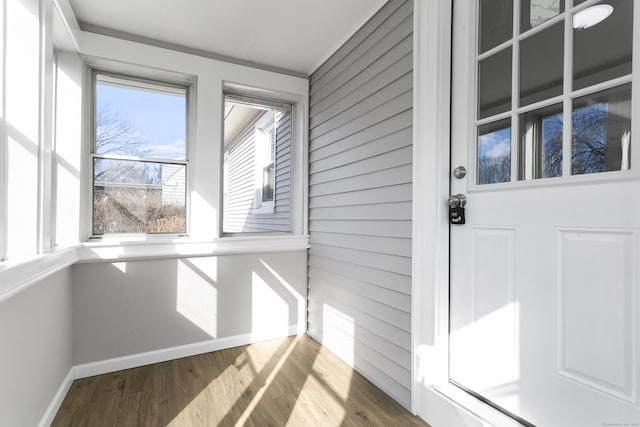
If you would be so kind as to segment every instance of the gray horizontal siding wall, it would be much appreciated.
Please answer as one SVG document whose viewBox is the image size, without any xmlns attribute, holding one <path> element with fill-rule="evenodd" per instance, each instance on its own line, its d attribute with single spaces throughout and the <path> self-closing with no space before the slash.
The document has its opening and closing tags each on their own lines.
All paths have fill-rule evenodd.
<svg viewBox="0 0 640 427">
<path fill-rule="evenodd" d="M 410 406 L 411 368 L 410 338 L 411 292 L 412 101 L 412 57 L 413 1 L 391 0 L 310 77 L 310 230 L 308 332 L 407 408 Z"/>
<path fill-rule="evenodd" d="M 290 188 L 291 166 L 291 113 L 279 112 L 276 115 L 276 143 L 275 164 L 274 213 L 253 213 L 254 200 L 256 196 L 254 173 L 255 133 L 254 125 L 264 116 L 258 116 L 230 145 L 226 152 L 226 166 L 228 170 L 228 183 L 227 194 L 223 208 L 224 212 L 224 231 L 229 233 L 246 232 L 290 232 Z"/>
</svg>

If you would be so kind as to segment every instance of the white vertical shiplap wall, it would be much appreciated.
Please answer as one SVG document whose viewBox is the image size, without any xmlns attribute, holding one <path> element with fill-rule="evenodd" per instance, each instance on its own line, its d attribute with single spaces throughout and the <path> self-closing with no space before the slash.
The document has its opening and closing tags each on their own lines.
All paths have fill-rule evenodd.
<svg viewBox="0 0 640 427">
<path fill-rule="evenodd" d="M 308 329 L 310 333 L 405 407 L 411 407 L 411 321 L 412 205 L 413 1 L 391 0 L 331 57 L 312 74 L 310 81 L 310 231 Z"/>
</svg>

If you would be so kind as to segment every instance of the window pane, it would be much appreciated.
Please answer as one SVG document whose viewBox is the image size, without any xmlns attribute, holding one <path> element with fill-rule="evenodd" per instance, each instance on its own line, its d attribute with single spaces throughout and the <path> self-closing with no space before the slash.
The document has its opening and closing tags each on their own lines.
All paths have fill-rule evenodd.
<svg viewBox="0 0 640 427">
<path fill-rule="evenodd" d="M 258 102 L 241 102 L 234 99 L 227 98 L 225 102 L 224 137 L 223 192 L 223 233 L 271 232 L 290 232 L 290 225 L 291 137 L 292 137 L 291 112 L 280 108 L 274 108 Z"/>
<path fill-rule="evenodd" d="M 512 49 L 508 48 L 479 62 L 479 117 L 484 118 L 510 110 L 511 106 L 511 90 L 512 86 L 511 81 L 512 71 Z"/>
<path fill-rule="evenodd" d="M 521 0 L 521 32 L 524 32 L 558 15 L 564 11 L 565 4 L 564 0 Z"/>
<path fill-rule="evenodd" d="M 585 174 L 630 169 L 631 93 L 631 84 L 593 94 L 574 100 L 572 118 L 572 175 Z"/>
<path fill-rule="evenodd" d="M 553 106 L 533 111 L 520 116 L 520 154 L 521 158 L 519 175 L 521 180 L 555 177 L 562 176 L 562 156 L 563 124 L 562 105 L 558 104 Z"/>
<path fill-rule="evenodd" d="M 486 184 L 504 182 L 510 181 L 511 171 L 511 131 L 510 118 L 494 123 L 478 127 L 478 150 L 477 168 L 478 172 L 477 181 L 478 184 Z"/>
<path fill-rule="evenodd" d="M 98 75 L 96 85 L 96 117 L 95 130 L 96 134 L 95 153 L 159 158 L 164 159 L 186 159 L 186 89 L 173 88 Z"/>
<path fill-rule="evenodd" d="M 113 233 L 186 233 L 186 216 L 185 212 L 186 200 L 185 184 L 186 170 L 185 165 L 104 159 L 95 158 L 94 163 L 94 185 L 93 234 L 98 235 Z"/>
<path fill-rule="evenodd" d="M 512 38 L 513 30 L 513 0 L 480 0 L 479 29 L 479 46 L 480 54 Z"/>
<path fill-rule="evenodd" d="M 631 73 L 632 65 L 633 1 L 627 0 L 615 0 L 596 4 L 613 6 L 612 14 L 602 21 L 587 28 L 574 28 L 573 79 L 573 89 L 575 90 L 583 88 Z M 574 14 L 574 26 L 577 24 Z"/>
<path fill-rule="evenodd" d="M 559 23 L 521 42 L 520 59 L 520 106 L 527 105 L 562 94 L 563 86 L 563 70 L 564 54 L 563 43 L 564 23 Z"/>
</svg>

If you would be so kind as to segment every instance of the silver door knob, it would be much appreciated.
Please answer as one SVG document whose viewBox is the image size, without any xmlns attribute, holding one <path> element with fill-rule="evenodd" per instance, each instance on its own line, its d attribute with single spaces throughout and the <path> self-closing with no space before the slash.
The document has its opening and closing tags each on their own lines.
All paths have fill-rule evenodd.
<svg viewBox="0 0 640 427">
<path fill-rule="evenodd" d="M 466 203 L 466 196 L 463 194 L 458 194 L 454 195 L 451 195 L 448 200 L 448 203 L 450 208 L 461 207 L 465 207 Z"/>
<path fill-rule="evenodd" d="M 463 166 L 457 166 L 453 171 L 453 176 L 457 179 L 459 180 L 464 178 L 465 177 L 467 172 L 465 167 Z"/>
</svg>

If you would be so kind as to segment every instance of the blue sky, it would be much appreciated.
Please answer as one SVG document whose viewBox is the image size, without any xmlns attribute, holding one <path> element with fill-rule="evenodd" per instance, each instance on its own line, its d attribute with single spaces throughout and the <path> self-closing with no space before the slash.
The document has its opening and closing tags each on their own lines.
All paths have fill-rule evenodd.
<svg viewBox="0 0 640 427">
<path fill-rule="evenodd" d="M 107 107 L 132 124 L 138 137 L 146 142 L 145 146 L 149 151 L 148 157 L 155 157 L 173 159 L 180 159 L 185 157 L 185 149 L 186 131 L 185 127 L 186 97 L 143 90 L 120 87 L 98 83 L 96 89 L 97 111 Z"/>
<path fill-rule="evenodd" d="M 501 129 L 487 134 L 479 135 L 478 140 L 478 154 L 479 158 L 484 158 L 495 159 L 504 157 L 510 155 L 511 145 L 511 127 Z"/>
</svg>

